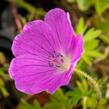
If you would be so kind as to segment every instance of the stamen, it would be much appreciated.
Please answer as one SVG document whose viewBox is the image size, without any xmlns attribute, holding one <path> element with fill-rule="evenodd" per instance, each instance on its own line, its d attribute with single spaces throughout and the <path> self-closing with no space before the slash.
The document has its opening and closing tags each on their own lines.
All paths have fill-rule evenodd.
<svg viewBox="0 0 109 109">
<path fill-rule="evenodd" d="M 70 56 L 66 56 L 66 57 L 61 54 L 62 53 L 57 52 L 53 52 L 51 56 L 50 54 L 50 57 L 48 59 L 48 63 L 49 67 L 53 67 L 57 69 L 56 70 L 63 72 L 68 70 L 70 66 L 71 62 L 71 57 Z"/>
<path fill-rule="evenodd" d="M 59 53 L 53 52 L 53 53 L 49 58 L 49 59 L 48 63 L 50 67 L 60 68 L 63 64 L 64 63 L 64 59 L 63 55 L 62 55 Z"/>
</svg>

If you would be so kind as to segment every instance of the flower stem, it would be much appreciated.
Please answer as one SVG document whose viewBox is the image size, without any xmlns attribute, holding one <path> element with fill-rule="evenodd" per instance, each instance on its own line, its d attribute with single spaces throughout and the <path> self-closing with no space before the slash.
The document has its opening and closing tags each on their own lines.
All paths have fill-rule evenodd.
<svg viewBox="0 0 109 109">
<path fill-rule="evenodd" d="M 96 91 L 98 95 L 98 97 L 100 100 L 102 95 L 98 85 L 96 81 L 90 76 L 84 72 L 76 68 L 75 69 L 74 71 L 79 75 L 81 75 L 88 79 L 93 85 L 95 90 L 96 90 Z"/>
</svg>

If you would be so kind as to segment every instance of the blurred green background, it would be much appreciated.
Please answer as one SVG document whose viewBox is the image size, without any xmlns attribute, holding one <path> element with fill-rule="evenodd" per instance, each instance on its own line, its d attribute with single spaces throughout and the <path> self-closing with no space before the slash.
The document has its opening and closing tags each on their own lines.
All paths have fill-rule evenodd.
<svg viewBox="0 0 109 109">
<path fill-rule="evenodd" d="M 109 0 L 0 0 L 0 109 L 109 109 Z M 61 8 L 70 13 L 71 20 L 76 34 L 81 33 L 83 34 L 84 44 L 84 51 L 83 55 L 81 59 L 77 65 L 73 75 L 71 81 L 68 86 L 64 86 L 59 89 L 52 95 L 48 94 L 47 92 L 43 92 L 39 94 L 33 95 L 27 95 L 20 92 L 15 89 L 14 82 L 10 78 L 8 74 L 8 70 L 9 64 L 13 57 L 11 50 L 11 46 L 14 36 L 20 32 L 26 22 L 36 19 L 43 19 L 43 18 L 47 11 L 57 7 Z"/>
</svg>

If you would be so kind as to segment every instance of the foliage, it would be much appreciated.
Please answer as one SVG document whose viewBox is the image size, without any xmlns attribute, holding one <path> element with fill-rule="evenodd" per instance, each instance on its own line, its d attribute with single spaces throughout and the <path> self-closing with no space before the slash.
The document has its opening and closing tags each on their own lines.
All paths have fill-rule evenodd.
<svg viewBox="0 0 109 109">
<path fill-rule="evenodd" d="M 31 14 L 28 16 L 32 17 L 31 16 L 35 17 L 39 17 L 44 15 L 45 12 L 44 12 L 43 8 L 36 8 L 23 0 L 14 0 L 13 2 L 18 6 L 22 7 L 23 8 L 29 12 Z"/>
<path fill-rule="evenodd" d="M 82 11 L 86 11 L 93 6 L 94 6 L 97 14 L 100 15 L 106 10 L 109 9 L 109 0 L 69 0 L 67 1 L 71 3 L 76 2 L 78 6 L 78 8 Z"/>
<path fill-rule="evenodd" d="M 101 31 L 100 30 L 96 30 L 93 28 L 91 28 L 87 30 L 87 27 L 84 23 L 84 21 L 82 17 L 79 21 L 79 22 L 77 26 L 76 31 L 77 34 L 80 33 L 83 35 L 84 41 L 84 52 L 82 58 L 81 62 L 82 60 L 86 62 L 87 64 L 92 65 L 93 60 L 96 58 L 98 58 L 102 56 L 102 55 L 99 50 L 98 45 L 99 47 L 99 42 L 98 38 L 101 34 Z"/>
<path fill-rule="evenodd" d="M 35 100 L 33 104 L 34 105 L 29 104 L 29 103 L 22 99 L 20 104 L 19 105 L 19 109 L 42 109 L 39 103 Z"/>
</svg>

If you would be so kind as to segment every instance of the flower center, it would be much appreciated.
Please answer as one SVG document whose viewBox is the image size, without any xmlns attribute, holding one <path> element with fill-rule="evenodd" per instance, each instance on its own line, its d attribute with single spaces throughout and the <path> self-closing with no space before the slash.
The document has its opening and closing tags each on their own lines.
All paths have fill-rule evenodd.
<svg viewBox="0 0 109 109">
<path fill-rule="evenodd" d="M 49 58 L 49 59 L 48 63 L 50 67 L 54 67 L 58 68 L 61 67 L 64 62 L 64 58 L 63 55 L 62 55 L 59 53 L 54 52 Z"/>
<path fill-rule="evenodd" d="M 62 54 L 57 52 L 53 52 L 52 55 L 51 54 L 48 60 L 48 63 L 50 67 L 53 67 L 60 71 L 65 71 L 69 69 L 71 61 L 71 59 L 68 55 L 68 57 L 64 57 L 64 55 L 62 55 Z"/>
</svg>

